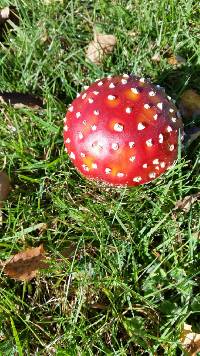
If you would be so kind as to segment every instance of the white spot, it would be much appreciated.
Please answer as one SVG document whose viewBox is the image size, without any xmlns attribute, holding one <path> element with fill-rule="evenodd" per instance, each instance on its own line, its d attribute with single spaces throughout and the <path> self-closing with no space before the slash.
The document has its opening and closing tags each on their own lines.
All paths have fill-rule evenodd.
<svg viewBox="0 0 200 356">
<path fill-rule="evenodd" d="M 67 154 L 68 152 L 68 150 L 65 146 L 64 150 Z"/>
<path fill-rule="evenodd" d="M 85 120 L 83 120 L 82 124 L 83 122 L 83 126 L 84 124 L 86 127 L 87 121 Z"/>
<path fill-rule="evenodd" d="M 136 157 L 135 156 L 131 156 L 129 159 L 129 161 L 134 162 Z"/>
<path fill-rule="evenodd" d="M 85 99 L 87 97 L 87 93 L 85 93 L 82 95 L 82 99 Z"/>
<path fill-rule="evenodd" d="M 64 127 L 64 131 L 68 132 L 66 131 L 68 131 L 68 126 L 66 124 Z"/>
<path fill-rule="evenodd" d="M 80 156 L 84 158 L 86 156 L 85 153 L 81 152 L 80 155 Z"/>
<path fill-rule="evenodd" d="M 108 75 L 107 78 L 107 79 L 111 79 L 112 77 L 112 75 Z"/>
<path fill-rule="evenodd" d="M 131 91 L 135 94 L 139 94 L 139 90 L 136 88 L 131 88 Z"/>
<path fill-rule="evenodd" d="M 89 169 L 87 165 L 85 164 L 82 165 L 82 166 L 85 171 L 89 171 Z"/>
<path fill-rule="evenodd" d="M 78 132 L 78 135 L 79 139 L 83 139 L 84 136 L 83 136 L 82 132 Z"/>
<path fill-rule="evenodd" d="M 158 166 L 156 166 L 155 169 L 158 170 L 161 168 Z"/>
<path fill-rule="evenodd" d="M 158 116 L 158 114 L 156 114 L 153 116 L 154 120 L 157 120 Z"/>
<path fill-rule="evenodd" d="M 98 128 L 96 127 L 98 126 L 94 125 L 92 126 L 91 127 L 92 131 L 94 131 Z"/>
<path fill-rule="evenodd" d="M 106 168 L 105 171 L 106 175 L 107 174 L 111 173 L 111 169 L 110 168 Z"/>
<path fill-rule="evenodd" d="M 156 177 L 156 173 L 154 172 L 150 172 L 148 176 L 150 177 L 148 178 L 155 178 Z"/>
<path fill-rule="evenodd" d="M 120 178 L 124 176 L 124 173 L 120 172 L 118 172 L 117 175 L 117 177 L 121 177 Z"/>
<path fill-rule="evenodd" d="M 65 143 L 69 144 L 71 142 L 70 138 L 67 138 L 65 141 Z"/>
<path fill-rule="evenodd" d="M 161 111 L 163 108 L 163 103 L 161 102 L 157 104 L 157 106 Z"/>
<path fill-rule="evenodd" d="M 111 147 L 112 147 L 113 150 L 118 150 L 119 148 L 119 144 L 117 143 L 113 143 Z"/>
<path fill-rule="evenodd" d="M 68 111 L 73 112 L 73 106 L 71 105 L 68 109 Z"/>
<path fill-rule="evenodd" d="M 77 111 L 76 116 L 78 119 L 81 115 L 81 113 L 79 112 L 78 113 Z"/>
<path fill-rule="evenodd" d="M 170 145 L 169 148 L 170 151 L 173 151 L 175 146 L 174 145 Z"/>
<path fill-rule="evenodd" d="M 159 159 L 154 159 L 152 163 L 155 165 L 159 164 Z"/>
<path fill-rule="evenodd" d="M 150 91 L 149 94 L 149 96 L 155 96 L 156 94 L 156 92 L 154 91 Z"/>
<path fill-rule="evenodd" d="M 144 104 L 144 108 L 147 109 L 151 108 L 150 107 L 150 105 L 148 104 Z"/>
<path fill-rule="evenodd" d="M 99 86 L 102 86 L 103 84 L 103 82 L 101 81 L 100 82 L 99 81 L 97 85 Z"/>
<path fill-rule="evenodd" d="M 83 87 L 85 91 L 86 90 L 90 87 L 88 86 L 85 86 Z"/>
<path fill-rule="evenodd" d="M 129 75 L 127 74 L 123 74 L 124 79 L 125 78 L 129 78 Z"/>
<path fill-rule="evenodd" d="M 94 99 L 90 98 L 89 97 L 88 101 L 91 105 L 94 101 Z"/>
<path fill-rule="evenodd" d="M 144 128 L 145 130 L 145 126 L 141 123 L 139 123 L 137 128 L 138 128 L 139 131 L 143 130 Z"/>
<path fill-rule="evenodd" d="M 130 107 L 128 107 L 125 109 L 126 113 L 130 114 L 132 112 L 132 108 Z"/>
<path fill-rule="evenodd" d="M 143 164 L 142 168 L 143 166 L 143 168 L 147 168 L 148 166 L 146 162 L 145 164 Z"/>
<path fill-rule="evenodd" d="M 121 82 L 123 84 L 127 84 L 127 80 L 126 79 L 122 79 Z"/>
<path fill-rule="evenodd" d="M 140 82 L 144 83 L 145 82 L 145 78 L 141 77 L 139 80 Z"/>
<path fill-rule="evenodd" d="M 173 113 L 174 111 L 173 107 L 172 109 L 171 107 L 169 110 L 170 113 Z"/>
<path fill-rule="evenodd" d="M 67 118 L 65 116 L 63 120 L 64 122 L 65 124 L 67 122 Z"/>
<path fill-rule="evenodd" d="M 162 134 L 159 134 L 159 143 L 163 143 L 163 140 L 164 138 Z"/>
<path fill-rule="evenodd" d="M 115 100 L 117 98 L 113 95 L 108 95 L 108 100 Z"/>
<path fill-rule="evenodd" d="M 99 110 L 94 110 L 94 115 L 98 116 L 99 114 Z"/>
<path fill-rule="evenodd" d="M 169 100 L 173 99 L 169 96 L 167 96 L 168 100 Z"/>
<path fill-rule="evenodd" d="M 109 88 L 115 88 L 115 84 L 114 83 L 110 83 L 109 86 Z"/>
<path fill-rule="evenodd" d="M 133 182 L 139 182 L 143 179 L 139 176 L 133 178 Z"/>
<path fill-rule="evenodd" d="M 80 93 L 77 93 L 76 97 L 78 97 L 76 98 L 80 97 Z"/>
<path fill-rule="evenodd" d="M 165 164 L 166 166 L 165 162 L 160 162 L 160 164 L 161 168 L 165 168 Z"/>
<path fill-rule="evenodd" d="M 97 164 L 96 163 L 92 163 L 92 167 L 93 169 L 97 169 Z"/>
<path fill-rule="evenodd" d="M 161 87 L 160 85 L 156 85 L 156 86 L 159 90 Z"/>
<path fill-rule="evenodd" d="M 148 147 L 152 147 L 153 146 L 153 142 L 152 139 L 148 139 L 147 141 L 146 139 L 146 144 Z"/>
<path fill-rule="evenodd" d="M 172 132 L 173 131 L 171 126 L 167 126 L 166 131 L 168 132 Z"/>
<path fill-rule="evenodd" d="M 69 156 L 71 159 L 75 159 L 75 155 L 72 151 Z"/>
<path fill-rule="evenodd" d="M 133 142 L 129 142 L 129 147 L 132 148 L 135 146 L 135 142 L 131 141 Z"/>
<path fill-rule="evenodd" d="M 118 123 L 117 122 L 114 126 L 114 131 L 121 132 L 123 131 L 123 125 Z"/>
<path fill-rule="evenodd" d="M 172 117 L 171 119 L 173 123 L 174 121 L 174 124 L 177 120 L 177 118 L 176 117 Z"/>
<path fill-rule="evenodd" d="M 98 95 L 99 93 L 99 91 L 93 91 L 94 95 Z"/>
</svg>

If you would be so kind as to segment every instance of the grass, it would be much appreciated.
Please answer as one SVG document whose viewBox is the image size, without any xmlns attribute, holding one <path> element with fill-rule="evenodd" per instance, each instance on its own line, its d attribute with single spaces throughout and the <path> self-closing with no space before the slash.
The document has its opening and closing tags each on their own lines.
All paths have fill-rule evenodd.
<svg viewBox="0 0 200 356">
<path fill-rule="evenodd" d="M 198 192 L 200 187 L 199 162 L 199 143 L 195 142 L 187 150 L 182 152 L 175 167 L 151 184 L 130 189 L 106 189 L 99 185 L 87 181 L 77 173 L 64 151 L 62 135 L 63 119 L 67 105 L 85 85 L 104 75 L 128 72 L 150 77 L 154 82 L 162 84 L 176 101 L 187 87 L 200 90 L 199 10 L 197 2 L 189 0 L 91 1 L 56 1 L 47 6 L 41 1 L 16 0 L 11 3 L 18 8 L 19 24 L 18 28 L 12 23 L 0 46 L 0 90 L 37 94 L 45 99 L 45 108 L 37 111 L 28 108 L 16 109 L 10 106 L 2 106 L 0 114 L 1 139 L 0 148 L 1 167 L 10 175 L 13 189 L 3 209 L 3 224 L 0 234 L 0 258 L 4 260 L 27 247 L 43 244 L 52 261 L 49 269 L 40 273 L 35 280 L 25 283 L 16 282 L 0 273 L 0 355 L 181 355 L 180 333 L 184 322 L 192 325 L 194 331 L 200 332 L 199 314 L 200 310 L 199 229 L 200 223 L 198 202 L 186 213 L 179 211 L 173 214 L 174 205 L 179 198 Z M 114 52 L 98 67 L 85 60 L 85 48 L 93 36 L 93 26 L 117 36 L 118 42 Z M 186 64 L 179 68 L 172 68 L 166 58 L 172 54 L 178 54 L 186 58 Z M 159 63 L 153 62 L 151 57 L 158 52 L 161 58 Z M 186 128 L 198 124 L 198 120 L 186 122 Z M 4 0 L 0 6 L 8 5 L 9 1 Z M 17 131 L 12 131 L 9 125 L 15 127 Z"/>
</svg>

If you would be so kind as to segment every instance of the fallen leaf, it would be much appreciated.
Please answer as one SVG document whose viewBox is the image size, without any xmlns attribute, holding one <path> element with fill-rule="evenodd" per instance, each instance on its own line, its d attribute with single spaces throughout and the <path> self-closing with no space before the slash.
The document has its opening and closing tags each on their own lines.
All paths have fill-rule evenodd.
<svg viewBox="0 0 200 356">
<path fill-rule="evenodd" d="M 40 39 L 40 41 L 42 44 L 49 43 L 50 45 L 51 41 L 51 40 L 48 34 L 48 32 L 46 28 L 45 28 L 41 34 Z"/>
<path fill-rule="evenodd" d="M 180 66 L 186 63 L 186 60 L 182 57 L 178 55 L 172 55 L 172 56 L 168 58 L 168 63 L 173 66 Z"/>
<path fill-rule="evenodd" d="M 4 41 L 6 39 L 6 35 L 9 31 L 13 29 L 13 27 L 17 27 L 19 24 L 19 15 L 17 10 L 16 7 L 11 5 L 11 6 L 8 7 L 8 6 L 1 9 L 0 10 L 0 23 L 1 27 L 0 32 L 0 41 Z"/>
<path fill-rule="evenodd" d="M 0 341 L 2 341 L 6 339 L 6 337 L 1 331 L 0 336 Z"/>
<path fill-rule="evenodd" d="M 5 172 L 0 172 L 0 207 L 1 207 L 3 203 L 6 199 L 10 190 L 11 189 L 10 184 L 9 178 Z"/>
<path fill-rule="evenodd" d="M 12 106 L 17 109 L 27 107 L 33 109 L 38 109 L 43 107 L 43 103 L 42 99 L 31 94 L 27 94 L 12 92 L 14 93 L 0 93 L 0 103 L 5 103 L 10 105 L 14 105 Z"/>
<path fill-rule="evenodd" d="M 199 334 L 192 332 L 192 328 L 191 325 L 185 324 L 184 323 L 182 334 L 181 332 L 180 340 L 183 348 L 187 351 L 189 356 L 195 356 L 200 350 L 200 334 Z"/>
<path fill-rule="evenodd" d="M 48 265 L 44 250 L 43 245 L 38 246 L 40 247 L 33 248 L 29 248 L 13 256 L 7 261 L 3 264 L 4 268 L 4 273 L 11 278 L 12 278 L 19 281 L 28 281 L 36 277 L 36 275 L 39 269 L 48 268 L 49 265 Z"/>
<path fill-rule="evenodd" d="M 89 308 L 95 309 L 99 309 L 103 310 L 107 308 L 107 306 L 101 303 L 97 303 L 99 302 L 95 303 L 91 303 L 89 306 L 91 307 Z"/>
<path fill-rule="evenodd" d="M 189 118 L 194 119 L 198 116 L 200 115 L 200 96 L 196 91 L 192 89 L 187 89 L 189 90 L 184 91 L 180 99 L 179 105 L 179 109 L 181 113 L 181 115 L 185 118 Z"/>
<path fill-rule="evenodd" d="M 9 178 L 5 172 L 0 172 L 0 227 L 2 224 L 2 211 L 1 209 L 3 205 L 3 203 L 6 199 L 8 195 L 11 188 Z"/>
<path fill-rule="evenodd" d="M 94 32 L 94 40 L 90 42 L 86 52 L 86 58 L 90 60 L 92 62 L 96 64 L 101 64 L 103 60 L 106 55 L 111 54 L 117 41 L 116 37 L 113 35 L 109 35 L 103 34 L 96 32 Z"/>
<path fill-rule="evenodd" d="M 4 23 L 9 18 L 10 14 L 10 9 L 7 5 L 7 7 L 0 9 L 0 24 Z"/>
<path fill-rule="evenodd" d="M 152 61 L 156 62 L 160 62 L 161 61 L 161 57 L 159 53 L 155 53 L 152 57 L 152 59 L 151 57 Z"/>
<path fill-rule="evenodd" d="M 127 32 L 128 37 L 133 37 L 133 38 L 137 36 L 138 35 L 138 31 L 132 30 L 131 30 Z"/>
<path fill-rule="evenodd" d="M 185 212 L 189 212 L 190 209 L 192 204 L 194 204 L 199 198 L 200 200 L 200 192 L 197 193 L 192 195 L 185 196 L 183 199 L 181 199 L 176 202 L 174 210 L 178 210 L 179 209 L 184 211 Z"/>
</svg>

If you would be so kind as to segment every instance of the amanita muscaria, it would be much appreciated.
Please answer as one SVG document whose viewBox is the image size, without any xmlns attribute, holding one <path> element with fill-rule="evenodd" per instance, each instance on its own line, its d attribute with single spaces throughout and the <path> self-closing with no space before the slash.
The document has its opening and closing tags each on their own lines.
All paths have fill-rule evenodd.
<svg viewBox="0 0 200 356">
<path fill-rule="evenodd" d="M 79 94 L 68 109 L 64 122 L 64 137 L 65 149 L 76 168 L 87 178 L 99 180 L 114 186 L 134 186 L 147 183 L 158 177 L 174 164 L 177 158 L 179 134 L 183 135 L 183 124 L 179 113 L 170 98 L 165 93 L 161 87 L 154 85 L 145 79 L 134 76 L 124 75 L 104 78 L 95 82 Z"/>
</svg>

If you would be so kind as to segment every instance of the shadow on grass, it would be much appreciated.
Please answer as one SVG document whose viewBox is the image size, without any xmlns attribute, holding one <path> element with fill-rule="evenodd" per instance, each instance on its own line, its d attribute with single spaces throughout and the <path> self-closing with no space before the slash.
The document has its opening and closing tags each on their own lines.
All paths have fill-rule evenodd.
<svg viewBox="0 0 200 356">
<path fill-rule="evenodd" d="M 200 94 L 200 65 L 194 64 L 187 64 L 174 69 L 173 68 L 160 72 L 157 77 L 157 82 L 166 89 L 166 91 L 172 98 L 176 100 L 176 105 L 179 109 L 180 99 L 182 94 L 185 90 L 192 89 Z M 194 117 L 184 117 L 183 113 L 181 112 L 186 134 L 184 144 L 184 149 L 186 156 L 194 162 L 199 150 L 199 145 L 200 141 L 199 137 L 200 123 L 200 118 L 199 114 Z M 196 135 L 198 137 L 196 140 Z"/>
<path fill-rule="evenodd" d="M 157 78 L 157 82 L 164 87 L 169 94 L 178 101 L 182 93 L 187 89 L 193 89 L 197 91 L 200 91 L 200 65 L 195 64 L 191 64 L 189 65 L 184 65 L 178 68 L 174 69 L 175 68 L 165 70 L 158 74 Z"/>
</svg>

